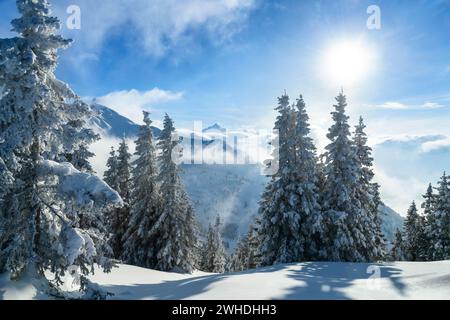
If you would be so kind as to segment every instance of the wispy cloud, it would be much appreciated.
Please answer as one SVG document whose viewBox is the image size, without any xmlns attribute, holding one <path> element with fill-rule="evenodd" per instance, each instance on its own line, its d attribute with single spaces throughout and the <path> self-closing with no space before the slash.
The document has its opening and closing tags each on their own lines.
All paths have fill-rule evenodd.
<svg viewBox="0 0 450 320">
<path fill-rule="evenodd" d="M 114 110 L 120 114 L 132 120 L 137 123 L 142 123 L 142 110 L 149 110 L 156 105 L 159 105 L 163 103 L 179 100 L 183 98 L 183 92 L 175 92 L 163 90 L 156 88 L 150 90 L 142 92 L 134 89 L 127 91 L 115 91 L 96 99 L 97 103 L 104 105 Z"/>
<path fill-rule="evenodd" d="M 75 38 L 80 48 L 90 53 L 97 53 L 111 36 L 120 35 L 125 35 L 124 39 L 143 49 L 149 55 L 160 57 L 170 51 L 195 45 L 196 36 L 201 35 L 212 43 L 219 44 L 228 39 L 241 30 L 251 9 L 255 7 L 255 0 L 212 0 L 208 1 L 200 0 L 115 0 L 101 1 L 79 0 L 75 2 L 81 9 L 82 19 L 81 30 L 70 31 L 65 30 L 69 36 Z M 66 12 L 67 5 L 73 4 L 73 0 L 56 1 L 54 9 L 63 22 L 67 16 Z"/>
<path fill-rule="evenodd" d="M 443 108 L 446 106 L 442 104 L 435 102 L 426 102 L 422 104 L 406 104 L 398 102 L 385 102 L 385 103 L 378 105 L 374 106 L 377 108 L 387 109 L 398 110 L 407 110 L 428 109 L 436 109 Z"/>
</svg>

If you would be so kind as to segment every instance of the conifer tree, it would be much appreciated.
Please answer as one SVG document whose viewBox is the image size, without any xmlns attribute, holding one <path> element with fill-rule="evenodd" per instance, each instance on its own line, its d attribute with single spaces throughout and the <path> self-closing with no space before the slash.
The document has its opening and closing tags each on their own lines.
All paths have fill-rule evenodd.
<svg viewBox="0 0 450 320">
<path fill-rule="evenodd" d="M 368 261 L 366 231 L 365 217 L 367 213 L 362 210 L 360 201 L 358 197 L 358 184 L 361 174 L 361 169 L 354 144 L 350 137 L 350 127 L 348 123 L 349 117 L 344 113 L 347 106 L 346 98 L 342 91 L 336 99 L 337 103 L 332 114 L 334 122 L 327 136 L 331 142 L 326 148 L 326 185 L 324 206 L 328 228 L 327 236 L 328 258 L 334 261 L 347 261 L 351 262 Z"/>
<path fill-rule="evenodd" d="M 117 158 L 117 191 L 123 200 L 124 202 L 124 206 L 113 210 L 109 215 L 109 228 L 111 236 L 110 240 L 110 244 L 113 250 L 113 257 L 116 259 L 122 259 L 125 233 L 127 231 L 130 217 L 131 180 L 131 167 L 130 160 L 132 155 L 129 152 L 128 144 L 124 138 L 119 146 Z M 113 165 L 114 160 L 113 158 L 110 159 Z M 111 176 L 112 179 L 115 176 Z"/>
<path fill-rule="evenodd" d="M 424 211 L 423 212 L 425 217 L 428 217 L 433 211 L 434 213 L 435 207 L 436 197 L 434 193 L 432 184 L 430 183 L 425 194 L 423 195 L 424 201 L 421 206 Z"/>
<path fill-rule="evenodd" d="M 206 241 L 204 245 L 202 256 L 202 262 L 201 266 L 203 271 L 207 272 L 218 273 L 224 273 L 226 265 L 226 254 L 221 235 L 221 221 L 218 215 L 214 226 L 210 225 Z M 238 260 L 238 264 L 242 264 L 242 260 Z M 236 268 L 242 268 L 237 265 Z"/>
<path fill-rule="evenodd" d="M 354 141 L 359 168 L 359 174 L 358 185 L 356 190 L 360 208 L 359 214 L 360 218 L 360 224 L 364 231 L 365 240 L 365 244 L 358 249 L 368 261 L 376 261 L 385 255 L 385 242 L 384 237 L 381 231 L 381 222 L 378 211 L 381 201 L 379 193 L 379 185 L 373 182 L 374 175 L 373 166 L 372 150 L 367 144 L 367 135 L 365 132 L 366 125 L 365 125 L 362 117 L 360 117 L 359 122 L 356 128 L 354 136 Z"/>
<path fill-rule="evenodd" d="M 433 212 L 426 217 L 427 221 L 426 234 L 429 241 L 429 258 L 432 260 L 446 260 L 450 258 L 450 185 L 447 174 L 445 172 L 438 183 L 437 192 L 435 199 Z"/>
<path fill-rule="evenodd" d="M 88 147 L 87 143 L 84 143 L 79 146 L 77 150 L 76 150 L 68 157 L 68 161 L 74 165 L 74 167 L 83 172 L 95 173 L 93 168 L 89 160 L 91 158 L 95 156 L 95 154 L 88 149 Z M 92 136 L 92 140 L 91 141 L 93 142 L 99 139 L 99 137 L 95 135 L 96 136 Z"/>
<path fill-rule="evenodd" d="M 391 248 L 390 256 L 392 261 L 404 261 L 405 259 L 405 246 L 402 233 L 400 230 L 397 230 L 396 235 L 395 233 L 395 238 L 392 249 Z"/>
<path fill-rule="evenodd" d="M 293 182 L 293 178 L 295 174 L 295 148 L 293 139 L 295 127 L 293 124 L 294 114 L 292 109 L 289 104 L 289 98 L 285 93 L 278 101 L 278 105 L 275 110 L 279 113 L 275 125 L 275 130 L 278 130 L 278 137 L 279 139 L 278 148 L 274 150 L 274 161 L 278 160 L 278 171 L 272 175 L 271 180 L 268 184 L 262 196 L 259 212 L 261 217 L 261 224 L 259 229 L 260 235 L 260 246 L 259 251 L 261 258 L 261 264 L 264 266 L 280 263 L 285 263 L 301 261 L 303 259 L 304 243 L 303 239 L 299 231 L 300 229 L 301 217 L 298 211 L 297 204 L 297 191 Z"/>
<path fill-rule="evenodd" d="M 415 202 L 413 202 L 408 210 L 407 216 L 405 222 L 404 229 L 405 235 L 404 242 L 406 260 L 411 261 L 420 261 L 422 254 L 420 249 L 421 247 L 421 241 L 423 241 L 423 220 L 420 216 L 417 209 Z"/>
<path fill-rule="evenodd" d="M 7 168 L 1 157 L 0 160 L 0 273 L 3 273 L 5 270 L 5 266 L 7 258 L 4 254 L 4 249 L 3 247 L 7 245 L 8 241 L 12 235 L 7 231 L 11 228 L 8 228 L 9 218 L 7 214 L 7 210 L 8 204 L 7 197 L 10 196 L 10 191 L 13 185 L 14 180 L 12 175 Z"/>
<path fill-rule="evenodd" d="M 247 234 L 243 238 L 239 240 L 235 251 L 230 259 L 229 267 L 227 269 L 232 272 L 237 272 L 256 268 L 258 265 L 258 259 L 257 252 L 258 248 L 257 235 L 257 231 L 255 227 L 251 225 Z"/>
<path fill-rule="evenodd" d="M 383 203 L 381 199 L 380 190 L 380 186 L 377 182 L 372 184 L 373 196 L 373 207 L 371 208 L 372 216 L 374 220 L 376 230 L 375 233 L 375 246 L 376 250 L 370 259 L 374 261 L 377 260 L 382 260 L 388 255 L 387 248 L 387 243 L 386 239 L 382 230 L 382 221 L 380 217 L 379 210 Z"/>
<path fill-rule="evenodd" d="M 240 238 L 238 239 L 236 248 L 229 260 L 229 262 L 226 269 L 230 272 L 238 272 L 246 270 L 245 263 L 246 260 L 249 254 L 247 242 L 247 240 L 245 236 L 244 238 Z"/>
<path fill-rule="evenodd" d="M 295 127 L 292 138 L 293 142 L 294 159 L 293 187 L 296 191 L 295 196 L 290 199 L 290 202 L 294 202 L 294 206 L 297 210 L 297 213 L 300 217 L 300 227 L 298 231 L 300 235 L 302 244 L 298 249 L 302 260 L 316 260 L 322 258 L 326 253 L 322 251 L 323 245 L 322 240 L 324 235 L 325 227 L 320 205 L 319 192 L 319 181 L 317 163 L 316 148 L 310 134 L 309 116 L 307 115 L 305 103 L 301 95 L 296 103 L 294 113 L 295 123 Z"/>
<path fill-rule="evenodd" d="M 164 121 L 164 128 L 159 137 L 158 147 L 161 152 L 157 158 L 159 165 L 158 181 L 160 184 L 160 192 L 162 196 L 162 200 L 157 213 L 156 221 L 149 232 L 148 237 L 154 239 L 153 245 L 156 263 L 155 268 L 164 271 L 174 271 L 189 272 L 193 271 L 196 259 L 195 255 L 196 239 L 195 219 L 193 209 L 186 193 L 180 179 L 180 169 L 177 164 L 181 156 L 182 151 L 179 146 L 179 141 L 176 137 L 175 130 L 172 119 L 166 114 Z"/>
<path fill-rule="evenodd" d="M 114 147 L 111 147 L 110 157 L 108 158 L 106 166 L 107 166 L 107 170 L 104 173 L 104 181 L 112 188 L 117 191 L 119 190 L 118 169 L 118 161 L 116 153 L 114 149 Z"/>
<path fill-rule="evenodd" d="M 135 156 L 138 158 L 133 162 L 132 180 L 133 192 L 132 190 L 130 221 L 128 228 L 124 236 L 125 248 L 123 258 L 126 262 L 131 264 L 149 268 L 154 267 L 156 263 L 153 245 L 155 240 L 148 236 L 148 232 L 155 223 L 159 203 L 161 202 L 157 181 L 156 151 L 153 142 L 153 135 L 151 125 L 152 121 L 150 120 L 148 112 L 144 112 L 144 121 L 145 125 L 141 126 L 136 145 L 136 149 Z"/>
<path fill-rule="evenodd" d="M 0 40 L 0 85 L 3 89 L 3 95 L 0 100 L 0 156 L 14 181 L 7 195 L 6 217 L 1 225 L 6 227 L 7 236 L 1 244 L 4 269 L 10 271 L 13 279 L 18 279 L 26 274 L 31 277 L 41 279 L 46 288 L 56 294 L 58 285 L 70 266 L 77 266 L 81 272 L 81 289 L 87 291 L 89 282 L 85 276 L 93 270 L 93 264 L 99 264 L 107 270 L 111 267 L 110 261 L 103 256 L 107 250 L 102 225 L 80 225 L 80 212 L 90 217 L 89 221 L 99 221 L 103 210 L 122 203 L 120 197 L 102 181 L 89 173 L 81 172 L 66 161 L 66 156 L 89 144 L 93 133 L 84 126 L 91 115 L 90 108 L 64 83 L 55 78 L 54 74 L 57 64 L 58 50 L 67 47 L 71 42 L 57 35 L 60 25 L 57 18 L 52 17 L 48 0 L 16 0 L 20 17 L 12 21 L 13 31 L 19 33 L 18 37 Z M 45 273 L 48 269 L 52 271 L 54 280 L 47 280 Z"/>
<path fill-rule="evenodd" d="M 423 228 L 423 241 L 421 244 L 422 259 L 427 260 L 432 260 L 431 245 L 431 241 L 429 232 L 430 228 L 430 224 L 432 219 L 432 216 L 435 210 L 436 195 L 434 194 L 434 190 L 432 184 L 430 183 L 425 194 L 422 196 L 424 200 L 421 206 L 423 210 L 423 222 L 422 220 Z"/>
</svg>

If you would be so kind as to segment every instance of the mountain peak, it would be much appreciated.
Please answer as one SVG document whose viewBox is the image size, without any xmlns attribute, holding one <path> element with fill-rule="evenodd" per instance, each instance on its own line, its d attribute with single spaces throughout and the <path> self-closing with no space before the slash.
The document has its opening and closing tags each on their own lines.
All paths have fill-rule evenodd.
<svg viewBox="0 0 450 320">
<path fill-rule="evenodd" d="M 204 129 L 203 128 L 203 132 L 214 131 L 225 131 L 226 129 L 222 127 L 219 123 L 214 123 L 214 124 Z"/>
</svg>

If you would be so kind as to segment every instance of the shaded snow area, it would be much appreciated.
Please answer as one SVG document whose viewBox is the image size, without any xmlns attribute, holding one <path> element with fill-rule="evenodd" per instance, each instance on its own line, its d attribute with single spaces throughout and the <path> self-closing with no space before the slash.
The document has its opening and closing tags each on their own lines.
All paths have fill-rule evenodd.
<svg viewBox="0 0 450 320">
<path fill-rule="evenodd" d="M 174 300 L 194 299 L 203 300 L 217 299 L 222 300 L 266 300 L 279 299 L 290 300 L 331 299 L 450 299 L 450 260 L 441 262 L 409 262 L 385 263 L 376 265 L 345 263 L 305 263 L 282 265 L 237 273 L 220 275 L 197 272 L 190 275 L 161 272 L 125 265 L 121 265 L 109 274 L 105 274 L 98 270 L 91 280 L 100 284 L 102 288 L 113 294 L 110 299 L 128 300 L 147 299 Z M 19 282 L 10 282 L 6 274 L 0 276 L 0 299 L 43 299 L 47 297 L 36 290 L 36 284 L 29 279 L 24 279 Z"/>
</svg>

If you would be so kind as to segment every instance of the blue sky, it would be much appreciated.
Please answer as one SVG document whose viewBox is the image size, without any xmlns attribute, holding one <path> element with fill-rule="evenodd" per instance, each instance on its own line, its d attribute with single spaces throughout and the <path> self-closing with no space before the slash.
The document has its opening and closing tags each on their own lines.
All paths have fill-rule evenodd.
<svg viewBox="0 0 450 320">
<path fill-rule="evenodd" d="M 333 43 L 345 40 L 360 40 L 374 56 L 372 71 L 350 87 L 344 88 L 349 97 L 349 112 L 354 123 L 359 115 L 365 116 L 372 145 L 388 139 L 406 139 L 413 136 L 442 135 L 450 138 L 450 0 L 385 1 L 341 0 L 304 1 L 292 0 L 279 1 L 245 0 L 112 0 L 104 1 L 82 0 L 53 0 L 55 12 L 63 22 L 63 34 L 75 40 L 73 46 L 62 53 L 57 75 L 83 97 L 100 97 L 100 101 L 135 120 L 139 120 L 140 110 L 144 108 L 151 110 L 155 119 L 161 118 L 164 112 L 171 114 L 179 126 L 190 127 L 194 120 L 203 120 L 205 125 L 216 122 L 233 129 L 245 127 L 271 127 L 273 122 L 276 98 L 286 89 L 293 99 L 302 92 L 307 102 L 315 136 L 322 147 L 326 142 L 325 135 L 330 122 L 329 112 L 341 84 L 330 82 L 323 70 L 324 59 Z M 0 0 L 0 37 L 10 36 L 9 21 L 17 15 L 14 0 Z M 81 30 L 68 30 L 64 25 L 67 17 L 66 8 L 73 3 L 81 8 Z M 378 5 L 381 10 L 381 30 L 369 30 L 366 26 L 368 5 Z M 444 138 L 433 148 L 446 148 L 450 146 L 450 139 Z"/>
</svg>

